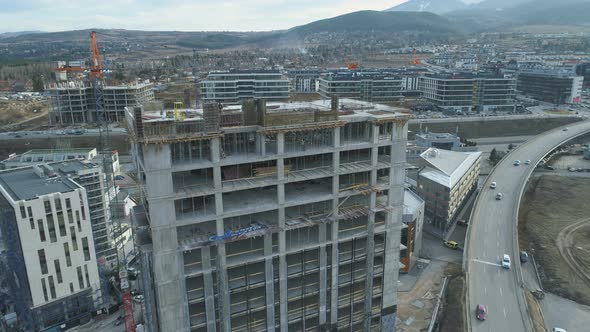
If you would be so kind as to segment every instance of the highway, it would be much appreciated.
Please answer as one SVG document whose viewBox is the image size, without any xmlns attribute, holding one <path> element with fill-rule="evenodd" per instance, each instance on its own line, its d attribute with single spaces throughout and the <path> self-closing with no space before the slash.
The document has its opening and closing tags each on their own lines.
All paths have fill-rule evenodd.
<svg viewBox="0 0 590 332">
<path fill-rule="evenodd" d="M 519 203 L 527 181 L 538 162 L 554 148 L 575 137 L 590 132 L 590 120 L 567 125 L 568 130 L 564 131 L 562 127 L 546 132 L 522 144 L 501 161 L 488 177 L 475 203 L 468 231 L 466 249 L 464 257 L 464 266 L 467 272 L 467 318 L 471 331 L 532 331 L 530 318 L 521 287 L 522 279 L 518 254 L 518 245 L 517 218 Z M 486 321 L 478 321 L 475 317 L 475 308 L 477 304 L 485 304 L 489 310 Z M 509 254 L 511 258 L 511 269 L 505 269 L 501 267 L 502 254 Z M 491 189 L 489 184 L 497 181 L 497 189 Z M 503 196 L 502 200 L 496 200 L 495 195 L 501 192 Z M 521 160 L 520 166 L 513 166 L 515 160 Z M 525 165 L 526 160 L 532 160 L 531 165 Z"/>
</svg>

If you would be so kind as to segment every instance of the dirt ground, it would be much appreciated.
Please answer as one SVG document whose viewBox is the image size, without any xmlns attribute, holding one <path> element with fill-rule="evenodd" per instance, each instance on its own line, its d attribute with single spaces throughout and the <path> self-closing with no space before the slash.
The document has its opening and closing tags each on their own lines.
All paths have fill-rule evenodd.
<svg viewBox="0 0 590 332">
<path fill-rule="evenodd" d="M 545 327 L 542 311 L 537 301 L 534 297 L 530 291 L 526 291 L 525 296 L 529 309 L 529 310 L 533 324 L 533 332 L 545 332 L 547 331 Z"/>
<path fill-rule="evenodd" d="M 3 131 L 25 129 L 35 128 L 41 125 L 47 125 L 48 121 L 48 101 L 11 100 L 7 101 L 0 101 L 0 130 Z M 21 127 L 14 124 L 23 123 Z M 35 109 L 39 111 L 36 113 L 32 113 Z M 28 123 L 29 119 L 36 119 Z"/>
<path fill-rule="evenodd" d="M 523 199 L 519 213 L 519 240 L 521 249 L 530 251 L 533 255 L 538 264 L 540 276 L 545 290 L 559 295 L 582 304 L 590 305 L 590 283 L 583 275 L 588 274 L 590 245 L 590 227 L 585 226 L 583 221 L 588 219 L 588 203 L 590 199 L 590 178 L 552 176 L 548 175 L 534 178 L 530 181 Z M 563 246 L 558 248 L 558 243 Z"/>
<path fill-rule="evenodd" d="M 467 331 L 464 320 L 465 316 L 465 278 L 462 272 L 461 266 L 456 264 L 449 264 L 445 272 L 449 279 L 446 296 L 444 303 L 444 311 L 442 314 L 443 320 L 440 322 L 439 331 L 444 332 L 454 332 Z"/>
</svg>

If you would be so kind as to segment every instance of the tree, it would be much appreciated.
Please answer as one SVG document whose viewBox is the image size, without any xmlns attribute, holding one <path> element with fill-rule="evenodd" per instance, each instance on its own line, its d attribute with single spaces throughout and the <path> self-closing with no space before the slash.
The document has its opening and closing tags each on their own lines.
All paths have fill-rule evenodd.
<svg viewBox="0 0 590 332">
<path fill-rule="evenodd" d="M 496 162 L 498 157 L 498 155 L 496 149 L 497 148 L 493 148 L 493 149 L 490 154 L 489 159 L 492 162 Z"/>
<path fill-rule="evenodd" d="M 44 90 L 44 85 L 43 80 L 41 75 L 37 74 L 35 74 L 32 79 L 33 89 L 34 92 L 43 92 Z"/>
</svg>

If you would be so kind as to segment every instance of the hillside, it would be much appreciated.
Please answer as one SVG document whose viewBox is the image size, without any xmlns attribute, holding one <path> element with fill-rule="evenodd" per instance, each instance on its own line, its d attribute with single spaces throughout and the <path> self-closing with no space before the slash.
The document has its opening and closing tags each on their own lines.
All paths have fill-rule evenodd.
<svg viewBox="0 0 590 332">
<path fill-rule="evenodd" d="M 469 6 L 460 0 L 410 0 L 403 3 L 393 7 L 384 11 L 410 11 L 425 12 L 429 12 L 437 14 L 442 14 L 453 11 L 458 10 L 467 9 Z"/>
<path fill-rule="evenodd" d="M 317 21 L 290 29 L 287 33 L 293 35 L 303 35 L 321 32 L 397 32 L 414 31 L 440 33 L 449 33 L 456 32 L 456 28 L 447 19 L 435 14 L 427 12 L 398 12 L 360 11 L 326 19 Z"/>
</svg>

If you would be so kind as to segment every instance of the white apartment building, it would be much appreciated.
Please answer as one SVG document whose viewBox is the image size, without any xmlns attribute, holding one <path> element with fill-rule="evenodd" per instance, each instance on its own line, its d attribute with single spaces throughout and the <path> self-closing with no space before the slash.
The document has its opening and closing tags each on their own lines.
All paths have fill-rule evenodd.
<svg viewBox="0 0 590 332">
<path fill-rule="evenodd" d="M 7 270 L 0 271 L 0 276 L 11 285 L 13 303 L 16 312 L 25 327 L 34 330 L 55 326 L 91 313 L 99 296 L 100 285 L 88 204 L 85 189 L 68 178 L 59 176 L 50 166 L 42 165 L 19 168 L 0 172 L 0 201 L 2 236 L 0 240 L 8 251 L 6 260 Z"/>
</svg>

